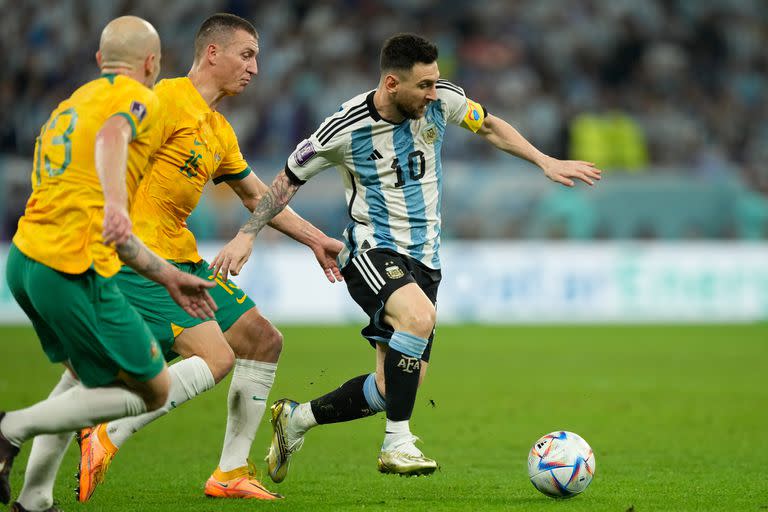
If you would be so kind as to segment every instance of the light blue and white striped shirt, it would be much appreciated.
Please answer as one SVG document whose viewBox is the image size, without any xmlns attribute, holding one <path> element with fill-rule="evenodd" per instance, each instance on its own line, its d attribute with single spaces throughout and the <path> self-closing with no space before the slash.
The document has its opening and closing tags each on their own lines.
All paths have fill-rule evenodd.
<svg viewBox="0 0 768 512">
<path fill-rule="evenodd" d="M 338 263 L 343 269 L 352 257 L 371 248 L 387 248 L 409 256 L 434 269 L 440 268 L 439 250 L 440 244 L 442 180 L 441 150 L 445 129 L 448 123 L 478 130 L 485 114 L 481 106 L 467 99 L 462 88 L 440 79 L 436 84 L 438 98 L 429 104 L 423 117 L 394 124 L 381 118 L 374 105 L 373 96 L 376 90 L 361 94 L 344 103 L 339 111 L 328 117 L 310 137 L 302 141 L 288 159 L 286 168 L 303 182 L 329 167 L 336 167 L 342 176 L 351 221 L 344 232 L 345 249 L 340 253 Z"/>
</svg>

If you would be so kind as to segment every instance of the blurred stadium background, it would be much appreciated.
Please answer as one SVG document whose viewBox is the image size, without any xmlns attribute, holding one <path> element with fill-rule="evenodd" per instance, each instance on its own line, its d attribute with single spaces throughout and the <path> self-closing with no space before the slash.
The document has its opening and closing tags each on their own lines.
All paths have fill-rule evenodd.
<svg viewBox="0 0 768 512">
<path fill-rule="evenodd" d="M 726 511 L 766 509 L 765 425 L 768 287 L 768 4 L 763 0 L 486 0 L 479 2 L 424 0 L 219 1 L 215 0 L 0 0 L 0 41 L 6 61 L 0 75 L 0 270 L 30 188 L 30 166 L 35 135 L 53 107 L 76 87 L 99 74 L 93 57 L 103 25 L 113 16 L 136 13 L 155 24 L 163 41 L 163 78 L 186 74 L 191 64 L 193 35 L 202 20 L 215 11 L 233 12 L 252 21 L 260 33 L 259 74 L 243 95 L 221 102 L 248 159 L 264 181 L 270 182 L 296 144 L 350 96 L 377 86 L 378 47 L 396 31 L 418 31 L 439 43 L 441 73 L 553 156 L 592 159 L 606 171 L 599 186 L 568 189 L 551 184 L 530 165 L 500 153 L 463 130 L 450 129 L 444 151 L 444 276 L 438 306 L 441 326 L 431 369 L 414 410 L 414 428 L 443 467 L 432 479 L 385 479 L 372 469 L 383 425 L 381 416 L 313 432 L 287 482 L 274 487 L 288 497 L 280 510 L 549 510 L 559 505 L 536 493 L 527 481 L 525 458 L 532 442 L 545 432 L 565 428 L 582 434 L 597 452 L 597 479 L 585 495 L 566 504 L 571 511 Z M 274 232 L 264 232 L 238 283 L 287 336 L 272 400 L 286 395 L 302 401 L 332 388 L 371 363 L 371 351 L 356 333 L 364 319 L 342 285 L 328 285 L 307 250 Z M 103 488 L 88 505 L 75 505 L 71 492 L 76 450 L 69 449 L 55 494 L 67 511 L 212 510 L 200 491 L 216 460 L 224 422 L 227 382 L 139 434 L 119 456 Z M 46 363 L 30 326 L 0 326 L 0 408 L 24 407 L 48 394 L 61 369 Z M 210 187 L 189 223 L 210 259 L 248 216 L 228 187 Z M 304 186 L 291 205 L 331 235 L 338 236 L 348 219 L 339 177 L 330 170 Z M 26 321 L 0 278 L 0 324 Z M 256 462 L 262 457 L 271 431 L 263 420 L 251 454 Z M 26 447 L 11 476 L 14 490 L 21 489 Z M 251 503 L 225 503 L 227 510 L 252 510 Z"/>
<path fill-rule="evenodd" d="M 465 88 L 467 94 L 519 128 L 535 145 L 553 156 L 592 160 L 606 171 L 600 186 L 570 190 L 550 184 L 533 166 L 497 151 L 463 130 L 453 129 L 444 148 L 445 185 L 444 220 L 446 282 L 441 291 L 441 321 L 678 321 L 748 321 L 768 317 L 768 82 L 768 4 L 760 0 L 600 0 L 538 1 L 338 0 L 261 2 L 207 0 L 169 1 L 36 0 L 12 7 L 9 0 L 0 3 L 14 14 L 0 18 L 0 36 L 7 60 L 0 81 L 0 205 L 0 242 L 9 242 L 29 191 L 30 162 L 36 134 L 52 108 L 80 84 L 99 74 L 93 57 L 102 26 L 112 17 L 130 12 L 147 18 L 157 27 L 163 42 L 162 78 L 185 75 L 191 65 L 193 36 L 202 19 L 216 11 L 233 12 L 252 21 L 260 33 L 259 74 L 243 95 L 222 101 L 222 109 L 237 131 L 243 153 L 263 180 L 269 183 L 295 145 L 351 95 L 376 87 L 380 42 L 396 31 L 419 31 L 439 44 L 441 75 Z M 308 253 L 273 232 L 265 235 L 240 283 L 277 321 L 332 321 L 361 317 L 341 287 L 325 287 Z M 248 216 L 227 187 L 210 187 L 189 223 L 210 257 Z M 304 187 L 293 201 L 296 210 L 331 235 L 338 236 L 348 219 L 340 181 L 334 172 L 324 173 Z M 18 319 L 4 284 L 0 288 L 3 316 Z M 298 297 L 295 290 L 315 286 L 311 293 Z M 286 268 L 298 269 L 296 275 L 285 277 Z"/>
</svg>

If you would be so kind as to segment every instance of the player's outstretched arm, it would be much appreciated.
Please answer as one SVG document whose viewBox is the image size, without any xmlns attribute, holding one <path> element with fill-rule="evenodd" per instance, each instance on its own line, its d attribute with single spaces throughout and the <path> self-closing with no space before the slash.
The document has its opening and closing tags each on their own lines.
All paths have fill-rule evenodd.
<svg viewBox="0 0 768 512">
<path fill-rule="evenodd" d="M 528 141 L 512 126 L 502 119 L 489 114 L 477 132 L 497 148 L 513 155 L 527 160 L 541 168 L 550 180 L 570 187 L 574 186 L 574 179 L 578 179 L 591 186 L 597 180 L 601 180 L 601 170 L 595 168 L 594 164 L 589 162 L 569 160 L 559 160 L 548 156 L 537 149 Z"/>
<path fill-rule="evenodd" d="M 263 227 L 285 208 L 301 184 L 291 180 L 283 169 L 276 177 L 271 185 L 253 209 L 252 214 L 249 219 L 234 238 L 221 250 L 210 264 L 209 269 L 213 269 L 214 275 L 219 274 L 226 280 L 229 275 L 238 275 L 243 266 L 251 254 L 253 243 Z"/>
<path fill-rule="evenodd" d="M 343 243 L 328 236 L 315 226 L 303 218 L 287 206 L 267 224 L 300 243 L 304 244 L 312 250 L 326 277 L 331 282 L 342 281 L 343 278 L 336 262 L 337 255 L 343 248 Z M 245 179 L 227 182 L 240 198 L 245 206 L 253 213 L 256 207 L 268 188 L 255 174 L 251 173 Z"/>
<path fill-rule="evenodd" d="M 217 307 L 207 290 L 217 284 L 213 281 L 208 281 L 180 271 L 155 254 L 148 248 L 134 235 L 130 235 L 127 241 L 116 246 L 118 254 L 121 260 L 143 276 L 165 286 L 173 300 L 183 308 L 187 313 L 196 318 L 205 319 L 213 318 Z"/>
</svg>

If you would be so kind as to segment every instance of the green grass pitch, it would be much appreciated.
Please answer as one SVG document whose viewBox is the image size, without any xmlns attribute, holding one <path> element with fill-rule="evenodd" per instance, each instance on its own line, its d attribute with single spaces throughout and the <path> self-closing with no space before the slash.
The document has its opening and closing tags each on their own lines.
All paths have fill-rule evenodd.
<svg viewBox="0 0 768 512">
<path fill-rule="evenodd" d="M 684 326 L 440 327 L 428 378 L 419 394 L 411 429 L 424 440 L 423 451 L 440 462 L 441 468 L 434 476 L 408 479 L 377 474 L 375 464 L 384 426 L 383 415 L 345 424 L 326 426 L 310 432 L 284 483 L 270 486 L 288 497 L 280 503 L 211 500 L 202 495 L 203 484 L 218 462 L 224 428 L 228 380 L 135 435 L 119 452 L 104 483 L 86 506 L 74 502 L 75 449 L 71 446 L 59 475 L 55 497 L 66 511 L 230 511 L 243 510 L 327 511 L 350 510 L 423 511 L 439 510 L 598 511 L 763 511 L 768 509 L 768 325 L 745 326 Z M 373 367 L 374 355 L 352 327 L 282 327 L 286 342 L 272 398 L 310 399 Z M 539 494 L 527 480 L 526 457 L 531 444 L 541 435 L 562 428 L 581 434 L 594 448 L 597 464 L 596 478 L 584 494 L 560 502 Z M 16 409 L 45 397 L 61 371 L 47 362 L 30 327 L 0 329 L 0 408 Z M 252 457 L 262 467 L 270 433 L 266 415 L 253 446 Z M 20 488 L 29 447 L 27 443 L 11 474 L 14 497 Z"/>
</svg>

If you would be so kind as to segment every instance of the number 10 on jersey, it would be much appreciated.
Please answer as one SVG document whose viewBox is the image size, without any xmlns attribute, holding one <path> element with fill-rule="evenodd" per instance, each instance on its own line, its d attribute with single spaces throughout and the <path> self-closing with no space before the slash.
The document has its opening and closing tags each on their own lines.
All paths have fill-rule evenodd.
<svg viewBox="0 0 768 512">
<path fill-rule="evenodd" d="M 419 150 L 410 152 L 407 158 L 408 160 L 409 175 L 412 181 L 419 181 L 425 174 L 425 158 L 423 152 Z M 404 174 L 398 158 L 395 158 L 392 163 L 391 168 L 396 171 L 397 179 L 395 186 L 397 188 L 403 187 L 406 183 Z"/>
</svg>

